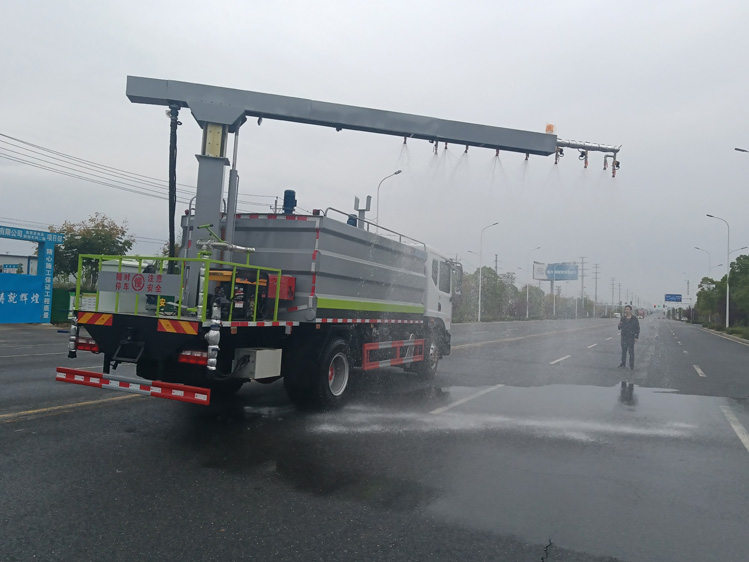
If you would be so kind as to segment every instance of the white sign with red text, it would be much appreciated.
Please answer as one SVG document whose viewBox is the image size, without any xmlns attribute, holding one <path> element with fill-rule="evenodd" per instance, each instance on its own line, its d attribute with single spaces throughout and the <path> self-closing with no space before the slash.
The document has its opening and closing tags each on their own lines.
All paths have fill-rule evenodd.
<svg viewBox="0 0 749 562">
<path fill-rule="evenodd" d="M 171 274 L 141 273 L 101 271 L 98 278 L 98 291 L 137 294 L 178 296 L 180 291 L 180 275 Z"/>
</svg>

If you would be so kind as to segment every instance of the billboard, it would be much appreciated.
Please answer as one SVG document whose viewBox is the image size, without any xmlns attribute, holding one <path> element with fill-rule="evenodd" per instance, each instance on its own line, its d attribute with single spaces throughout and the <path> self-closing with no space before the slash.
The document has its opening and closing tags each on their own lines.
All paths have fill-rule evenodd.
<svg viewBox="0 0 749 562">
<path fill-rule="evenodd" d="M 49 316 L 51 308 L 51 292 L 48 303 L 44 289 L 44 277 L 36 276 L 2 273 L 0 277 L 0 323 L 32 323 L 49 322 Z"/>
<path fill-rule="evenodd" d="M 665 302 L 682 302 L 682 295 L 680 294 L 665 294 Z"/>
<path fill-rule="evenodd" d="M 8 273 L 5 265 L 0 275 L 0 323 L 49 323 L 51 318 L 54 259 L 55 245 L 65 243 L 63 234 L 0 225 L 0 238 L 23 240 L 38 243 L 37 271 L 36 275 L 20 275 Z"/>
<path fill-rule="evenodd" d="M 547 264 L 538 262 L 534 262 L 533 267 L 533 279 L 545 281 L 573 281 L 578 279 L 578 265 L 575 263 L 557 263 Z"/>
</svg>

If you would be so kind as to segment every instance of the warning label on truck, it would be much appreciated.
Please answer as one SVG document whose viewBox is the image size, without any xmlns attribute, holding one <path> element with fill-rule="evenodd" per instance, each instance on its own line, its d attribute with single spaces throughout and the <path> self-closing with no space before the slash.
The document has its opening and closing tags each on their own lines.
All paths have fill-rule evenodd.
<svg viewBox="0 0 749 562">
<path fill-rule="evenodd" d="M 178 296 L 180 291 L 180 275 L 171 274 L 141 273 L 100 271 L 98 281 L 98 290 L 110 292 Z"/>
</svg>

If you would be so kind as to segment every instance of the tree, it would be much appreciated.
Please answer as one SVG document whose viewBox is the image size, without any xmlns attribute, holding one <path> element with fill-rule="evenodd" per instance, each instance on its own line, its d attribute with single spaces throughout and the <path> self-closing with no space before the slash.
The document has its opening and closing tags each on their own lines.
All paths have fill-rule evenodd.
<svg viewBox="0 0 749 562">
<path fill-rule="evenodd" d="M 162 248 L 160 254 L 161 256 L 168 257 L 169 255 L 169 241 L 167 241 Z M 175 255 L 176 257 L 180 257 L 181 247 L 180 243 L 176 243 L 175 246 Z"/>
<path fill-rule="evenodd" d="M 65 235 L 64 243 L 58 246 L 55 253 L 55 273 L 59 280 L 67 281 L 70 276 L 77 277 L 79 254 L 118 255 L 124 255 L 133 247 L 134 239 L 128 232 L 126 220 L 120 225 L 105 215 L 97 212 L 86 220 L 78 223 L 64 222 L 62 226 L 48 228 L 52 232 L 60 233 Z M 88 288 L 93 288 L 97 283 L 99 265 L 96 260 L 84 260 L 81 284 Z"/>
</svg>

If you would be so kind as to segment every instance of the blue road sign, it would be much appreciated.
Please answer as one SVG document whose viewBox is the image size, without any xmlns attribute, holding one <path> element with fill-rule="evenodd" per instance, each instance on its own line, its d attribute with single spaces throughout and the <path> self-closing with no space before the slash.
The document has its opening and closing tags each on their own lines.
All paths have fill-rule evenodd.
<svg viewBox="0 0 749 562">
<path fill-rule="evenodd" d="M 668 302 L 682 302 L 682 295 L 680 294 L 665 294 L 665 301 Z"/>
<path fill-rule="evenodd" d="M 552 264 L 548 264 L 546 270 L 546 275 L 548 280 L 561 281 L 578 280 L 578 265 L 573 263 L 554 263 Z"/>
</svg>

